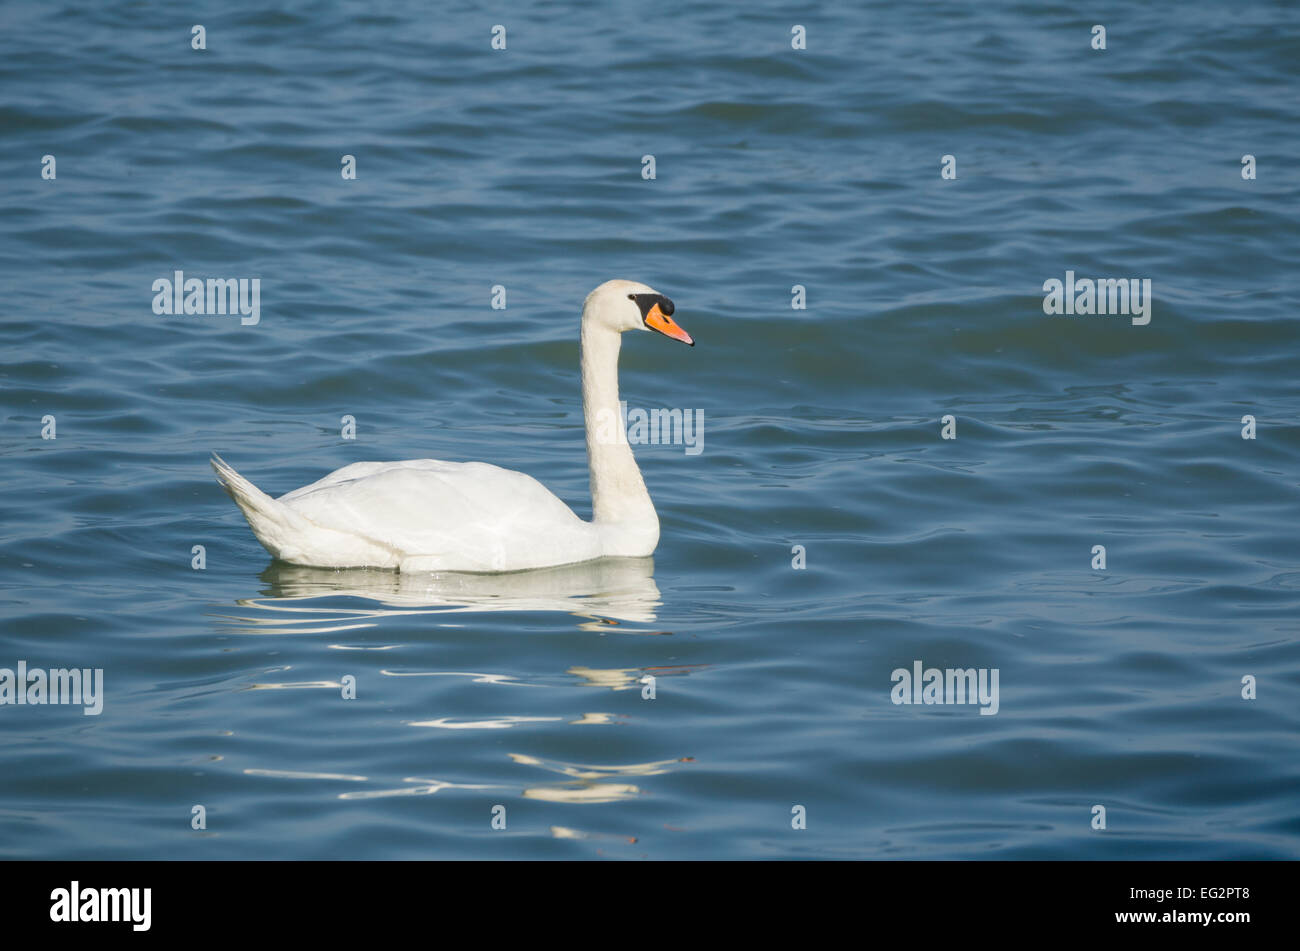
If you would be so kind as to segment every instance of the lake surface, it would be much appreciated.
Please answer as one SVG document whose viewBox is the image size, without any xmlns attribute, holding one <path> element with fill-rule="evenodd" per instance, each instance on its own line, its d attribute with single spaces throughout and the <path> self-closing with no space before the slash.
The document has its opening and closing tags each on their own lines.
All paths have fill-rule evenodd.
<svg viewBox="0 0 1300 951">
<path fill-rule="evenodd" d="M 0 667 L 103 669 L 103 707 L 0 705 L 0 855 L 10 858 L 1300 858 L 1300 389 L 1296 378 L 1300 107 L 1295 8 L 1285 5 L 862 4 L 841 10 L 758 3 L 727 11 L 673 0 L 660 4 L 537 4 L 508 11 L 393 2 L 364 12 L 315 3 L 218 5 L 199 15 L 165 4 L 6 4 L 0 12 L 1 164 Z M 587 517 L 589 506 L 577 360 L 578 313 L 585 293 L 613 276 L 642 280 L 671 297 L 696 348 L 637 333 L 624 339 L 620 390 L 629 407 L 703 412 L 703 444 L 636 447 L 663 526 L 655 556 L 501 577 L 308 570 L 271 562 L 207 467 L 213 450 L 274 496 L 357 460 L 481 460 L 531 473 Z M 259 319 L 153 313 L 154 282 L 178 271 L 197 278 L 260 279 Z M 1045 314 L 1045 281 L 1150 280 L 1149 318 Z M 997 713 L 990 704 L 894 704 L 894 670 L 996 670 Z"/>
</svg>

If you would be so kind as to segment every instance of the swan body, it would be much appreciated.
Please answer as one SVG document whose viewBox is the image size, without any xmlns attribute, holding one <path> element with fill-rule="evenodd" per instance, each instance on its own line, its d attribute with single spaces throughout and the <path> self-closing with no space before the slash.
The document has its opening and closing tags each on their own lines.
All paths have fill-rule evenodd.
<svg viewBox="0 0 1300 951">
<path fill-rule="evenodd" d="M 622 428 L 617 382 L 617 362 L 621 332 L 631 329 L 653 330 L 693 346 L 693 339 L 672 321 L 673 303 L 644 284 L 622 280 L 605 282 L 588 296 L 582 314 L 582 386 L 593 509 L 592 521 L 583 521 L 561 500 L 531 476 L 485 463 L 426 460 L 354 463 L 278 498 L 271 498 L 214 453 L 212 464 L 219 481 L 243 512 L 256 537 L 275 558 L 297 565 L 334 568 L 373 567 L 413 571 L 505 572 L 570 564 L 608 556 L 644 557 L 654 552 L 659 536 L 659 522 Z"/>
</svg>

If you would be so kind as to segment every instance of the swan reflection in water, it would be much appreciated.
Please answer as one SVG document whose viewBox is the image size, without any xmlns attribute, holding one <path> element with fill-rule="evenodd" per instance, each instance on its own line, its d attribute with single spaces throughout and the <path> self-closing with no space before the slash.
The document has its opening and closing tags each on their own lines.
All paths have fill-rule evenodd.
<svg viewBox="0 0 1300 951">
<path fill-rule="evenodd" d="M 237 604 L 269 615 L 229 617 L 252 633 L 333 633 L 372 626 L 381 617 L 407 614 L 500 611 L 556 611 L 586 619 L 579 627 L 598 631 L 618 622 L 653 623 L 662 598 L 653 578 L 653 557 L 636 558 L 604 558 L 567 566 L 506 573 L 410 573 L 379 569 L 322 569 L 273 562 L 259 577 L 267 585 L 261 597 L 238 599 Z M 376 602 L 376 606 L 359 608 L 308 606 L 314 599 L 350 597 Z"/>
<path fill-rule="evenodd" d="M 602 632 L 622 623 L 653 623 L 662 598 L 653 578 L 653 558 L 605 558 L 568 566 L 500 574 L 402 573 L 379 569 L 320 569 L 272 562 L 259 577 L 265 586 L 260 596 L 237 600 L 244 614 L 227 618 L 245 632 L 259 634 L 331 634 L 378 625 L 384 618 L 486 611 L 560 611 L 581 619 L 580 628 Z M 635 798 L 643 792 L 633 778 L 659 776 L 692 761 L 690 757 L 647 763 L 601 765 L 547 760 L 520 753 L 508 753 L 513 764 L 561 774 L 559 782 L 537 783 L 526 777 L 486 777 L 483 782 L 461 783 L 409 776 L 399 784 L 360 775 L 259 768 L 245 770 L 246 774 L 267 778 L 375 784 L 375 788 L 354 789 L 335 794 L 342 800 L 431 795 L 443 790 L 494 790 L 518 788 L 524 798 L 575 804 L 600 804 Z M 495 731 L 560 720 L 584 727 L 618 724 L 621 713 L 583 712 L 564 717 L 540 717 L 503 711 L 489 715 L 425 717 L 404 721 L 405 727 Z M 663 667 L 601 669 L 575 665 L 566 671 L 579 686 L 617 691 L 640 689 L 646 672 L 661 676 L 688 674 L 694 665 Z M 456 671 L 380 671 L 390 677 L 463 677 L 494 690 L 499 686 L 543 686 L 522 681 L 509 674 L 479 674 Z M 555 835 L 574 839 L 601 835 L 558 826 Z M 337 688 L 338 684 L 321 682 L 270 686 L 315 686 Z M 364 605 L 338 604 L 345 597 L 370 602 Z M 385 650 L 394 648 L 372 646 L 352 649 Z M 637 633 L 663 633 L 642 627 Z"/>
</svg>

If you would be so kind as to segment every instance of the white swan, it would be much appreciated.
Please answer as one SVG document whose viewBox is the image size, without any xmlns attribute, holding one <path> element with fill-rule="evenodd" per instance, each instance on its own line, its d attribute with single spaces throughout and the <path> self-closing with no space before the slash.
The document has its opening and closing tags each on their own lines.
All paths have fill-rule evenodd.
<svg viewBox="0 0 1300 951">
<path fill-rule="evenodd" d="M 245 515 L 255 536 L 274 557 L 293 564 L 317 567 L 375 567 L 414 571 L 504 572 L 569 564 L 607 556 L 648 556 L 655 550 L 659 536 L 658 518 L 624 433 L 618 393 L 617 368 L 621 332 L 634 329 L 653 330 L 692 346 L 694 340 L 671 319 L 675 308 L 669 299 L 642 283 L 614 279 L 599 286 L 586 298 L 581 317 L 581 376 L 593 519 L 582 521 L 567 505 L 529 475 L 480 462 L 460 463 L 426 459 L 385 463 L 361 462 L 346 466 L 313 483 L 273 500 L 214 454 L 212 464 L 220 482 Z"/>
</svg>

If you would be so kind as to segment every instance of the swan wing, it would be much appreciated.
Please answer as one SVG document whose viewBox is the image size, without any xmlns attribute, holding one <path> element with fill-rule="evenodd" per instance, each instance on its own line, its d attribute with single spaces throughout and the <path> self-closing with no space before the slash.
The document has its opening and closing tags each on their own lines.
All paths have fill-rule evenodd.
<svg viewBox="0 0 1300 951">
<path fill-rule="evenodd" d="M 321 528 L 347 533 L 392 551 L 396 562 L 405 570 L 510 571 L 600 557 L 598 533 L 538 481 L 527 474 L 480 462 L 458 463 L 431 459 L 387 463 L 359 462 L 333 472 L 317 482 L 284 495 L 277 500 Z"/>
</svg>

